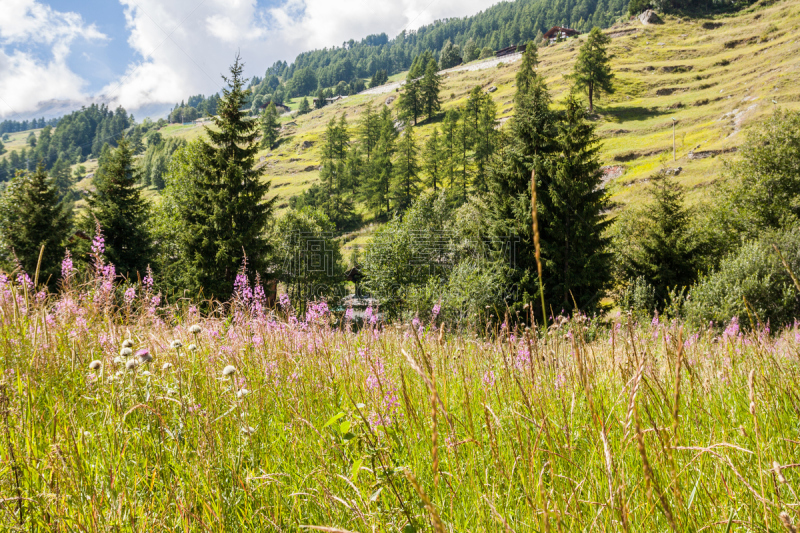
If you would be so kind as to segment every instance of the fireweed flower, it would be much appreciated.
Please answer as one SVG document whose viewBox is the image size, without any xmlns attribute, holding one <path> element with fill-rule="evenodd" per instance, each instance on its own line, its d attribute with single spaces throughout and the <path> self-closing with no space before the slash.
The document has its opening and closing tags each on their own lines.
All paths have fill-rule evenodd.
<svg viewBox="0 0 800 533">
<path fill-rule="evenodd" d="M 353 321 L 354 317 L 354 312 L 352 308 L 348 308 L 345 313 L 344 317 L 345 321 L 349 322 Z"/>
<path fill-rule="evenodd" d="M 74 272 L 74 267 L 70 252 L 71 251 L 67 250 L 61 266 L 62 272 L 62 277 L 64 280 L 68 280 Z"/>
<path fill-rule="evenodd" d="M 136 295 L 136 290 L 134 287 L 130 287 L 125 291 L 124 296 L 124 301 L 126 305 L 130 305 L 135 299 Z"/>
<path fill-rule="evenodd" d="M 229 376 L 230 376 L 236 372 L 236 368 L 235 367 L 231 365 L 226 365 L 228 366 L 225 366 L 222 372 L 224 376 L 228 377 Z"/>
<path fill-rule="evenodd" d="M 484 374 L 483 378 L 483 382 L 487 387 L 491 387 L 494 386 L 495 382 L 495 375 L 493 371 L 489 370 L 487 370 Z"/>
<path fill-rule="evenodd" d="M 438 316 L 441 310 L 441 307 L 439 303 L 435 304 L 432 310 L 432 319 L 435 320 Z"/>
</svg>

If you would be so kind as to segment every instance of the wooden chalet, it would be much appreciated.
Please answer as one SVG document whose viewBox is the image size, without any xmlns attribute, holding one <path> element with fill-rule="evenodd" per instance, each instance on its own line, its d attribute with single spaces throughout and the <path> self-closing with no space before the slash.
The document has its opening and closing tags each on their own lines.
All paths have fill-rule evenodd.
<svg viewBox="0 0 800 533">
<path fill-rule="evenodd" d="M 543 38 L 548 40 L 552 43 L 571 37 L 576 36 L 580 34 L 577 30 L 556 26 L 551 28 L 548 32 L 544 34 Z"/>
</svg>

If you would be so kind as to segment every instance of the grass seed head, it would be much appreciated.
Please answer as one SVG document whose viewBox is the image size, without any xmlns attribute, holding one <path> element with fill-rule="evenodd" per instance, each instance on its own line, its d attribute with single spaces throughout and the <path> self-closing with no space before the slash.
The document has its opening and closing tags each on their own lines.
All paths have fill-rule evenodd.
<svg viewBox="0 0 800 533">
<path fill-rule="evenodd" d="M 783 525 L 786 530 L 792 533 L 796 533 L 797 531 L 793 524 L 791 519 L 787 513 L 784 510 L 779 516 L 781 521 Z"/>
<path fill-rule="evenodd" d="M 773 461 L 772 465 L 773 469 L 774 472 L 778 481 L 783 484 L 786 484 L 786 480 L 784 476 L 782 475 L 781 468 L 780 464 L 776 461 Z"/>
</svg>

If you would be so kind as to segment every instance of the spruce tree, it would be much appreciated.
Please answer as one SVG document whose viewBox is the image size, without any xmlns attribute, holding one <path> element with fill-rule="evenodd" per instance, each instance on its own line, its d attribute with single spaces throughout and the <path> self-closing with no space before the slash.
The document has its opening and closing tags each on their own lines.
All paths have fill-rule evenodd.
<svg viewBox="0 0 800 533">
<path fill-rule="evenodd" d="M 94 190 L 87 198 L 87 213 L 80 225 L 86 233 L 93 236 L 98 222 L 105 236 L 106 256 L 109 262 L 115 265 L 118 274 L 135 279 L 138 273 L 143 275 L 148 265 L 152 249 L 152 245 L 148 231 L 149 209 L 148 204 L 141 196 L 134 159 L 134 153 L 128 140 L 123 137 L 119 140 L 117 148 L 113 149 L 106 145 L 102 151 L 98 168 L 93 179 Z"/>
<path fill-rule="evenodd" d="M 323 89 L 319 88 L 316 95 L 315 101 L 315 105 L 316 109 L 320 109 L 325 106 L 326 102 L 325 93 Z"/>
<path fill-rule="evenodd" d="M 278 115 L 276 107 L 274 103 L 270 103 L 262 114 L 261 117 L 261 125 L 262 135 L 261 146 L 264 148 L 271 149 L 276 142 L 279 136 L 280 126 L 278 120 Z"/>
<path fill-rule="evenodd" d="M 190 267 L 187 273 L 188 286 L 196 290 L 203 290 L 206 297 L 213 297 L 224 300 L 231 296 L 235 278 L 246 256 L 249 271 L 265 275 L 271 248 L 265 236 L 273 214 L 275 198 L 265 199 L 271 184 L 263 179 L 264 167 L 256 168 L 255 159 L 258 149 L 258 122 L 248 118 L 243 110 L 246 99 L 245 80 L 242 76 L 243 65 L 237 55 L 234 65 L 230 69 L 231 77 L 223 77 L 227 84 L 218 105 L 218 115 L 213 118 L 215 129 L 206 127 L 206 137 L 199 141 L 197 172 L 192 174 L 186 186 L 185 200 L 180 209 L 180 217 L 185 224 L 181 242 Z"/>
<path fill-rule="evenodd" d="M 395 211 L 402 212 L 409 208 L 419 192 L 419 178 L 418 149 L 412 128 L 407 127 L 398 144 L 398 157 L 395 163 L 395 173 L 392 185 L 392 194 L 395 204 Z"/>
<path fill-rule="evenodd" d="M 437 72 L 438 70 L 438 65 L 434 59 L 430 59 L 425 70 L 424 76 L 421 83 L 421 99 L 426 117 L 430 120 L 441 108 L 439 93 L 441 85 L 441 79 Z"/>
<path fill-rule="evenodd" d="M 608 243 L 603 233 L 608 223 L 603 214 L 610 206 L 605 192 L 601 187 L 602 170 L 598 159 L 599 141 L 592 125 L 586 121 L 585 113 L 575 95 L 567 97 L 565 114 L 558 124 L 558 151 L 546 162 L 551 182 L 537 194 L 541 198 L 539 217 L 542 236 L 542 254 L 545 265 L 544 281 L 547 299 L 551 306 L 569 310 L 576 304 L 581 311 L 592 311 L 596 308 L 610 278 L 609 255 L 606 250 Z"/>
<path fill-rule="evenodd" d="M 14 178 L 5 191 L 0 206 L 0 233 L 6 261 L 18 260 L 21 267 L 33 278 L 41 251 L 42 259 L 39 274 L 39 280 L 53 286 L 58 278 L 60 271 L 60 264 L 71 228 L 71 212 L 64 203 L 59 200 L 59 191 L 53 180 L 48 177 L 41 161 L 34 174 L 20 173 Z"/>
<path fill-rule="evenodd" d="M 430 187 L 436 192 L 441 185 L 444 168 L 442 145 L 442 140 L 438 128 L 435 128 L 432 134 L 426 142 L 423 155 L 423 163 L 424 169 L 427 175 L 426 185 Z"/>
<path fill-rule="evenodd" d="M 491 211 L 491 223 L 490 232 L 499 243 L 509 238 L 516 239 L 514 261 L 509 268 L 506 282 L 511 290 L 517 292 L 513 299 L 520 304 L 532 303 L 539 320 L 543 320 L 538 303 L 541 299 L 535 255 L 531 198 L 531 176 L 534 169 L 539 200 L 551 180 L 545 162 L 558 149 L 554 141 L 557 136 L 555 115 L 550 111 L 550 96 L 543 79 L 536 74 L 537 49 L 529 43 L 517 76 L 517 91 L 515 95 L 515 115 L 511 118 L 506 142 L 501 143 L 496 155 L 496 164 L 492 166 L 488 174 L 488 183 Z"/>
<path fill-rule="evenodd" d="M 594 113 L 594 99 L 604 93 L 612 94 L 614 90 L 613 81 L 615 75 L 611 72 L 610 61 L 606 48 L 610 42 L 610 38 L 595 26 L 591 31 L 586 42 L 580 49 L 574 68 L 574 72 L 571 77 L 577 87 L 584 89 L 588 95 L 589 101 L 589 112 Z"/>
<path fill-rule="evenodd" d="M 623 265 L 623 270 L 630 280 L 642 276 L 655 290 L 657 308 L 663 309 L 670 290 L 691 286 L 697 279 L 703 256 L 701 252 L 702 243 L 697 239 L 692 227 L 692 211 L 685 206 L 685 192 L 679 183 L 660 171 L 651 181 L 648 190 L 650 201 L 644 208 L 639 216 L 642 233 L 631 237 L 620 258 Z"/>
</svg>

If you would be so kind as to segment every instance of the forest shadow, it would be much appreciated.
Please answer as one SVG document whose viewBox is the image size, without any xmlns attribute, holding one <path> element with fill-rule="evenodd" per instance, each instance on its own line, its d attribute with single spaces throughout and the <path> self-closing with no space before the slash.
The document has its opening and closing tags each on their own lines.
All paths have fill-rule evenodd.
<svg viewBox="0 0 800 533">
<path fill-rule="evenodd" d="M 645 120 L 673 113 L 674 111 L 663 109 L 656 107 L 634 106 L 616 106 L 612 108 L 606 108 L 601 110 L 597 110 L 595 114 L 596 118 L 605 117 L 612 117 L 620 121 L 638 121 Z"/>
</svg>

